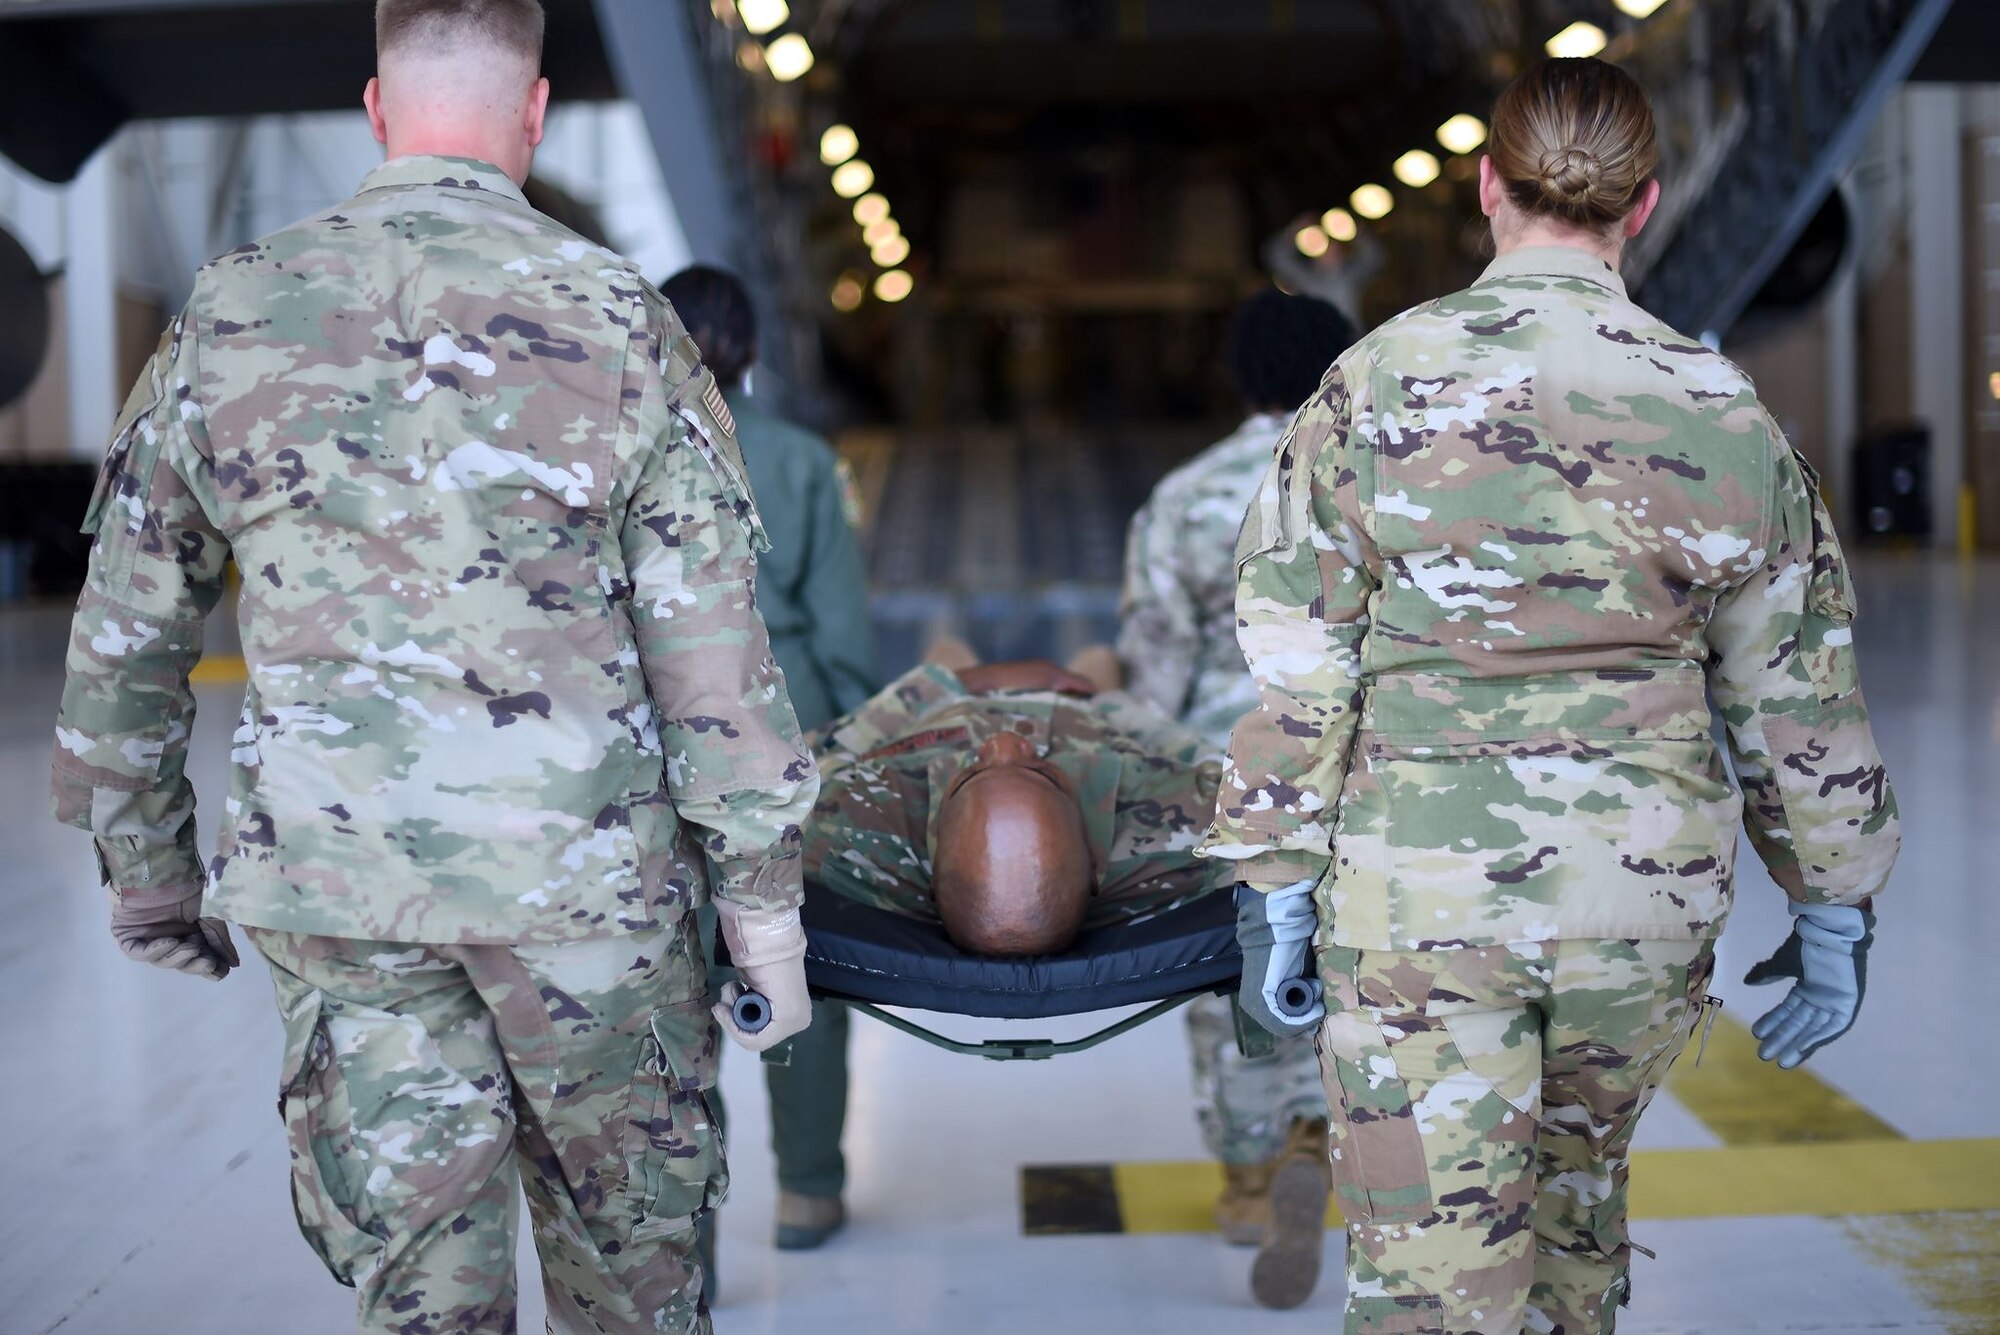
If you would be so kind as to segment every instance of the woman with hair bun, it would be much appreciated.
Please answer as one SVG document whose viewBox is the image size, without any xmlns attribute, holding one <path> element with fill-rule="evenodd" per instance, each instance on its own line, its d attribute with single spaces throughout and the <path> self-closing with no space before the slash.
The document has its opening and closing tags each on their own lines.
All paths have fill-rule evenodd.
<svg viewBox="0 0 2000 1335">
<path fill-rule="evenodd" d="M 1789 897 L 1794 933 L 1746 982 L 1790 981 L 1790 993 L 1754 1026 L 1762 1057 L 1793 1067 L 1854 1022 L 1879 892 L 1898 851 L 1898 816 L 1858 686 L 1847 570 L 1814 478 L 1733 364 L 1633 305 L 1617 272 L 1624 245 L 1644 228 L 1659 199 L 1653 113 L 1637 82 L 1599 60 L 1550 60 L 1529 70 L 1499 97 L 1479 186 L 1498 256 L 1475 285 L 1394 318 L 1340 357 L 1284 435 L 1238 542 L 1237 631 L 1261 699 L 1236 725 L 1216 819 L 1201 851 L 1236 864 L 1245 1010 L 1276 1034 L 1314 1035 L 1333 1113 L 1332 1170 L 1349 1229 L 1347 1331 L 1492 1335 L 1608 1333 L 1628 1290 L 1627 1162 L 1637 1119 L 1696 1027 L 1731 895 L 1737 823 Z M 1296 985 L 1316 954 L 1322 1005 L 1301 1005 Z M 1715 744 L 1709 698 L 1718 706 L 1740 791 Z"/>
</svg>

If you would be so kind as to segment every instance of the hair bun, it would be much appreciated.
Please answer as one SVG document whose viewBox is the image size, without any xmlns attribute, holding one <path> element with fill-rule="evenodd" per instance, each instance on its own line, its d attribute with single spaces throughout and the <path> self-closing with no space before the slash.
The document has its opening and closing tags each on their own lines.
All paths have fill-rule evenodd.
<svg viewBox="0 0 2000 1335">
<path fill-rule="evenodd" d="M 1559 205 L 1574 206 L 1583 204 L 1598 186 L 1603 172 L 1603 164 L 1596 154 L 1580 146 L 1573 145 L 1543 154 L 1538 169 L 1537 180 L 1545 196 Z"/>
</svg>

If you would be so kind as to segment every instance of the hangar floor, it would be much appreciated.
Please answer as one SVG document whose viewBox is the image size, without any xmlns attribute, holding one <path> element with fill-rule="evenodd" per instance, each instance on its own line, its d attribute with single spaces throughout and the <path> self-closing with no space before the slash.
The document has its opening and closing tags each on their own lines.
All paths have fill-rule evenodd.
<svg viewBox="0 0 2000 1335">
<path fill-rule="evenodd" d="M 1803 1072 L 1782 1076 L 1756 1064 L 1727 1020 L 1698 1069 L 1686 1063 L 1641 1136 L 1636 1239 L 1660 1255 L 1640 1262 L 1627 1335 L 1733 1335 L 2000 1332 L 2000 1080 L 1991 1018 L 2000 1008 L 2000 901 L 1991 892 L 2000 856 L 2000 566 L 1909 557 L 1864 561 L 1862 653 L 1877 729 L 1906 811 L 1906 849 L 1883 915 L 1862 1024 Z M 9 861 L 0 889 L 13 928 L 0 935 L 0 1130 L 13 1205 L 0 1220 L 0 1329 L 12 1335 L 278 1331 L 314 1335 L 346 1329 L 346 1302 L 293 1233 L 285 1192 L 286 1150 L 271 1104 L 279 1034 L 262 974 L 251 968 L 216 989 L 121 962 L 106 938 L 86 840 L 47 821 L 41 792 L 60 667 L 60 610 L 0 614 L 0 768 L 15 796 L 0 814 Z M 735 1115 L 735 1193 L 723 1216 L 718 1328 L 728 1332 L 1323 1331 L 1339 1326 L 1338 1233 L 1328 1234 L 1328 1278 L 1308 1307 L 1280 1315 L 1251 1308 L 1244 1287 L 1249 1258 L 1199 1231 L 1209 1184 L 1189 1111 L 1180 1027 L 1156 1022 L 1084 1056 L 1002 1066 L 941 1053 L 862 1019 L 856 1023 L 850 1229 L 818 1254 L 782 1255 L 768 1248 L 773 1194 L 756 1064 L 737 1055 L 724 1074 Z M 1095 1232 L 1028 1235 L 1022 1225 L 1024 1167 L 1112 1164 Z M 1778 891 L 1753 873 L 1722 949 L 1721 979 L 1740 977 L 1786 930 Z M 204 687 L 194 775 L 214 793 L 233 709 L 229 687 Z M 1769 994 L 1723 987 L 1732 1017 L 1754 1016 Z"/>
</svg>

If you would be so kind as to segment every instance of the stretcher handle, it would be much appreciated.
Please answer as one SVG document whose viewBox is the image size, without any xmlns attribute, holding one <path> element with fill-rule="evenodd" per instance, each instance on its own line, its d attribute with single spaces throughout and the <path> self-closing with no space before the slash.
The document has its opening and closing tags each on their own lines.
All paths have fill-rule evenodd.
<svg viewBox="0 0 2000 1335">
<path fill-rule="evenodd" d="M 768 1027 L 772 1018 L 772 1009 L 768 1001 L 761 993 L 754 991 L 741 991 L 735 999 L 732 1008 L 732 1017 L 738 1029 L 745 1034 L 756 1034 Z"/>
<path fill-rule="evenodd" d="M 1320 981 L 1316 978 L 1296 977 L 1283 982 L 1277 990 L 1276 1005 L 1279 1012 L 1288 1018 L 1295 1019 L 1302 1018 L 1313 1010 L 1320 1002 L 1322 990 Z"/>
</svg>

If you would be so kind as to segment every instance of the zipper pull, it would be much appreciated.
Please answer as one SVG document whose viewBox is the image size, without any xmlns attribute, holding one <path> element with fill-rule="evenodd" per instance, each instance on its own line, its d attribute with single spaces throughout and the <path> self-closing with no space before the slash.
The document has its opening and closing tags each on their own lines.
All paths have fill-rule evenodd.
<svg viewBox="0 0 2000 1335">
<path fill-rule="evenodd" d="M 1702 1006 L 1706 1016 L 1699 1017 L 1697 1022 L 1702 1025 L 1702 1034 L 1694 1066 L 1699 1067 L 1704 1056 L 1717 1017 L 1723 1005 L 1722 999 L 1711 994 L 1703 997 Z"/>
</svg>

